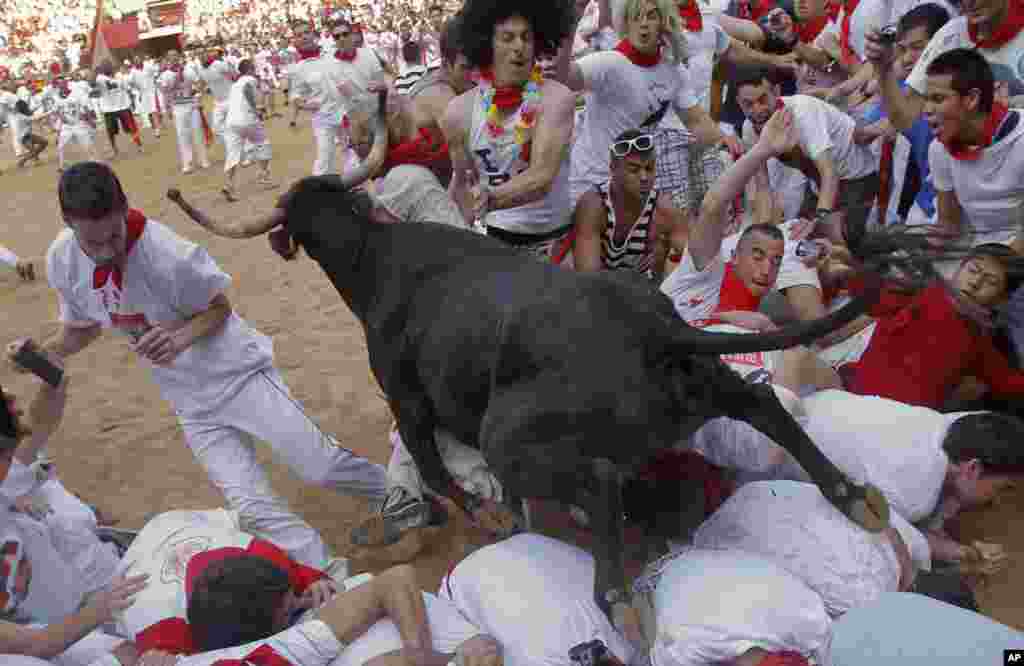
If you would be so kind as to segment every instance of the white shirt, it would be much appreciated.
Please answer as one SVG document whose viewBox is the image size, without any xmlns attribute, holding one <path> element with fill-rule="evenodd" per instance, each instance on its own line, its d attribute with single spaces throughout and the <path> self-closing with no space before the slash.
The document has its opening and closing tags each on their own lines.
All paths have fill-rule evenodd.
<svg viewBox="0 0 1024 666">
<path fill-rule="evenodd" d="M 653 597 L 658 637 L 651 651 L 652 666 L 688 666 L 696 664 L 730 663 L 754 646 L 773 652 L 796 652 L 805 656 L 816 655 L 827 643 L 831 621 L 820 596 L 799 579 L 769 560 L 742 552 L 687 549 L 666 562 L 656 582 Z"/>
<path fill-rule="evenodd" d="M 890 22 L 890 0 L 861 0 L 851 16 L 850 25 L 850 47 L 859 61 L 864 61 L 865 55 L 866 34 L 870 29 L 883 27 Z M 826 31 L 833 33 L 841 45 L 841 28 L 846 12 L 845 5 L 840 11 L 835 21 L 830 21 L 826 27 Z"/>
<path fill-rule="evenodd" d="M 87 120 L 89 113 L 92 109 L 91 100 L 79 90 L 74 90 L 65 98 L 57 98 L 56 107 L 57 115 L 61 123 L 62 128 L 74 129 L 93 128 Z"/>
<path fill-rule="evenodd" d="M 207 309 L 214 297 L 224 292 L 232 281 L 203 248 L 179 236 L 159 222 L 147 220 L 142 234 L 125 259 L 123 284 L 119 287 L 112 275 L 101 287 L 94 287 L 96 264 L 82 252 L 70 229 L 63 230 L 51 245 L 47 255 L 47 273 L 51 287 L 58 292 L 61 321 L 69 325 L 98 324 L 133 337 L 139 335 L 155 323 L 179 322 Z M 251 376 L 272 365 L 272 346 L 269 339 L 251 328 L 234 311 L 219 331 L 194 343 L 167 366 L 156 366 L 141 358 L 140 362 L 151 367 L 152 374 L 163 395 L 176 409 L 180 417 L 214 414 L 219 405 L 232 397 Z"/>
<path fill-rule="evenodd" d="M 453 571 L 442 580 L 439 596 L 453 602 L 463 616 L 503 645 L 506 666 L 565 666 L 568 662 L 568 651 L 577 644 L 600 638 L 612 652 L 626 664 L 634 651 L 592 601 L 595 570 L 593 556 L 576 547 L 538 534 L 521 534 L 477 550 L 456 565 Z"/>
<path fill-rule="evenodd" d="M 976 50 L 989 62 L 997 87 L 1005 86 L 1010 97 L 1024 95 L 1024 31 L 1020 32 L 1008 43 L 998 49 L 977 48 L 969 35 L 966 17 L 958 17 L 951 20 L 936 32 L 914 67 L 907 79 L 907 85 L 921 95 L 927 94 L 927 68 L 936 57 L 951 50 L 961 48 Z"/>
<path fill-rule="evenodd" d="M 105 113 L 110 113 L 124 110 L 130 108 L 130 99 L 127 91 L 125 87 L 124 82 L 115 77 L 108 77 L 101 74 L 96 77 L 96 84 L 100 93 L 99 102 L 101 111 Z"/>
<path fill-rule="evenodd" d="M 18 100 L 17 96 L 15 94 L 8 91 L 0 91 L 0 119 L 5 119 L 8 115 L 14 112 L 14 106 Z"/>
<path fill-rule="evenodd" d="M 208 86 L 214 99 L 218 103 L 223 103 L 228 101 L 234 81 L 236 73 L 234 67 L 223 60 L 217 60 L 201 70 L 200 75 Z"/>
<path fill-rule="evenodd" d="M 694 0 L 699 1 L 702 18 L 702 29 L 699 33 L 684 30 L 688 52 L 688 63 L 682 66 L 688 70 L 688 82 L 698 103 L 708 112 L 711 107 L 710 92 L 714 68 L 731 46 L 732 40 L 719 23 L 718 17 L 720 13 L 716 12 L 702 0 Z M 674 129 L 685 129 L 679 119 L 671 115 L 666 119 L 664 127 Z"/>
<path fill-rule="evenodd" d="M 384 74 L 379 61 L 368 48 L 360 48 L 352 62 L 345 62 L 332 56 L 305 60 L 294 65 L 289 73 L 291 96 L 305 100 L 306 104 L 315 108 L 314 123 L 324 126 L 338 126 L 347 111 L 349 102 L 353 97 L 366 92 L 370 82 Z"/>
<path fill-rule="evenodd" d="M 936 140 L 929 145 L 929 160 L 934 188 L 938 192 L 953 191 L 963 210 L 966 228 L 973 231 L 972 244 L 1011 242 L 1019 233 L 1024 216 L 1021 211 L 1024 206 L 1024 118 L 1019 111 L 1011 111 L 1018 115 L 1017 126 L 1004 137 L 985 149 L 978 160 L 958 160 L 953 158 L 944 144 Z"/>
<path fill-rule="evenodd" d="M 226 120 L 226 125 L 230 127 L 242 127 L 258 124 L 260 120 L 254 108 L 244 93 L 247 88 L 251 90 L 254 100 L 256 92 L 256 79 L 251 75 L 243 75 L 233 84 L 227 101 L 228 109 Z"/>
<path fill-rule="evenodd" d="M 850 116 L 828 103 L 813 97 L 799 94 L 780 98 L 787 109 L 791 110 L 798 137 L 798 146 L 809 159 L 814 160 L 829 149 L 839 180 L 854 180 L 876 172 L 878 168 L 878 160 L 869 146 L 855 144 L 852 137 L 857 123 Z M 747 146 L 756 142 L 757 135 L 750 120 L 745 120 L 743 126 L 743 139 Z"/>
<path fill-rule="evenodd" d="M 184 66 L 180 73 L 169 69 L 163 72 L 157 80 L 158 85 L 168 100 L 173 104 L 185 105 L 195 103 L 196 99 L 193 86 L 200 81 L 200 76 L 196 67 L 190 64 Z"/>
<path fill-rule="evenodd" d="M 624 55 L 615 50 L 590 54 L 577 61 L 584 79 L 584 88 L 589 93 L 582 124 L 578 132 L 571 156 L 571 180 L 584 182 L 590 185 L 606 183 L 610 177 L 610 147 L 616 136 L 629 129 L 639 128 L 654 132 L 667 114 L 692 108 L 698 103 L 687 81 L 687 73 L 685 69 L 665 61 L 651 68 L 636 66 Z"/>
</svg>

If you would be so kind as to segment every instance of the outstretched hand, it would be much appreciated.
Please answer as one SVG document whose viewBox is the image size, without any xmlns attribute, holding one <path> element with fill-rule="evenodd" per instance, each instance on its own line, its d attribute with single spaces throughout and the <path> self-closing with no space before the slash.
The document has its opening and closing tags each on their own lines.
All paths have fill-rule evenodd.
<svg viewBox="0 0 1024 666">
<path fill-rule="evenodd" d="M 762 128 L 759 139 L 758 144 L 771 152 L 774 157 L 790 151 L 798 144 L 798 133 L 795 126 L 792 111 L 786 107 L 776 111 Z"/>
</svg>

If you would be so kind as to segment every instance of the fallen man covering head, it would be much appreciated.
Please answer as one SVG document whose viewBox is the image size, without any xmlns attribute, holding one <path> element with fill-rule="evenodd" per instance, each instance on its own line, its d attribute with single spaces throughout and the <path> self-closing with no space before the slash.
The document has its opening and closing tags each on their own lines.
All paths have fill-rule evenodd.
<svg viewBox="0 0 1024 666">
<path fill-rule="evenodd" d="M 378 224 L 369 198 L 336 176 L 300 180 L 269 215 L 251 222 L 216 222 L 188 205 L 177 191 L 168 194 L 194 219 L 219 235 L 244 239 L 276 230 L 274 240 L 294 253 L 296 243 L 316 260 L 365 329 L 371 368 L 387 396 L 402 436 L 426 483 L 497 533 L 514 530 L 517 521 L 493 502 L 482 502 L 460 489 L 444 467 L 434 439 L 435 427 L 447 429 L 461 442 L 476 443 L 510 497 L 551 499 L 583 507 L 597 534 L 596 602 L 606 611 L 615 598 L 610 591 L 626 594 L 623 554 L 621 479 L 713 417 L 727 416 L 747 422 L 784 445 L 821 488 L 824 495 L 855 522 L 875 532 L 888 526 L 888 506 L 876 488 L 852 484 L 814 445 L 768 387 L 748 385 L 719 359 L 718 354 L 776 349 L 806 343 L 863 313 L 863 298 L 824 319 L 761 335 L 704 333 L 681 322 L 668 299 L 648 285 L 610 274 L 584 275 L 535 262 L 495 240 L 440 224 Z"/>
</svg>

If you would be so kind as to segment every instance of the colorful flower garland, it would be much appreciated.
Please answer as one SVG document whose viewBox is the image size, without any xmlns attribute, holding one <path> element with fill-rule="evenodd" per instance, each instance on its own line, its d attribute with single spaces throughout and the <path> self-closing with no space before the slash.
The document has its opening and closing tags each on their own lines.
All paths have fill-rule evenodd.
<svg viewBox="0 0 1024 666">
<path fill-rule="evenodd" d="M 512 118 L 503 124 L 500 117 L 498 106 L 494 103 L 495 89 L 493 78 L 486 76 L 479 76 L 480 98 L 482 106 L 486 113 L 486 125 L 490 138 L 495 139 L 505 135 L 507 125 L 513 125 L 516 143 L 522 146 L 528 142 L 527 131 L 534 126 L 541 96 L 540 91 L 544 80 L 541 67 L 537 64 L 533 69 L 530 76 L 523 86 L 522 101 Z"/>
</svg>

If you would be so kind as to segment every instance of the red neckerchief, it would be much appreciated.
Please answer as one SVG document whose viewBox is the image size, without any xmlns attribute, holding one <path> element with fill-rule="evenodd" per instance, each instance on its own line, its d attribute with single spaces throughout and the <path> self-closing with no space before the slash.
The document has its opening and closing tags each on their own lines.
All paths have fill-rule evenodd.
<svg viewBox="0 0 1024 666">
<path fill-rule="evenodd" d="M 492 102 L 501 112 L 516 110 L 522 103 L 523 93 L 523 85 L 497 87 L 494 83 L 494 76 L 493 69 L 487 69 L 481 72 L 482 77 L 491 83 L 495 90 Z"/>
<path fill-rule="evenodd" d="M 824 14 L 814 20 L 797 22 L 795 28 L 798 37 L 801 43 L 809 44 L 813 42 L 826 26 L 829 20 L 828 14 Z"/>
<path fill-rule="evenodd" d="M 844 8 L 844 14 L 841 25 L 840 40 L 840 48 L 843 59 L 849 61 L 857 56 L 852 49 L 850 36 L 852 16 L 859 5 L 860 0 L 846 0 Z"/>
<path fill-rule="evenodd" d="M 660 49 L 654 54 L 643 54 L 636 50 L 636 49 L 628 39 L 624 39 L 620 41 L 615 50 L 619 52 L 629 59 L 633 64 L 641 67 L 650 68 L 659 64 L 661 60 L 661 54 Z"/>
<path fill-rule="evenodd" d="M 732 261 L 725 263 L 725 273 L 722 281 L 718 304 L 714 313 L 741 311 L 757 311 L 760 305 L 761 297 L 754 295 L 739 277 L 735 275 Z"/>
<path fill-rule="evenodd" d="M 292 662 L 278 654 L 270 645 L 264 644 L 254 650 L 240 659 L 219 659 L 211 666 L 294 666 Z"/>
<path fill-rule="evenodd" d="M 130 253 L 143 233 L 146 222 L 146 217 L 141 211 L 134 209 L 129 209 L 126 224 L 126 256 Z M 93 289 L 102 289 L 111 277 L 116 287 L 120 290 L 123 285 L 123 271 L 119 265 L 108 265 L 98 266 L 94 269 L 93 284 Z"/>
<path fill-rule="evenodd" d="M 389 147 L 384 169 L 385 170 L 404 164 L 409 164 L 429 167 L 443 161 L 450 159 L 447 145 L 442 136 L 437 136 L 427 128 L 420 128 L 414 139 Z"/>
<path fill-rule="evenodd" d="M 980 158 L 985 148 L 991 145 L 994 138 L 1006 117 L 1009 111 L 1008 107 L 1000 103 L 995 102 L 989 116 L 986 120 L 983 130 L 983 139 L 981 144 L 975 147 L 970 147 L 958 141 L 943 142 L 949 153 L 954 159 L 966 161 L 974 161 Z"/>
<path fill-rule="evenodd" d="M 357 54 L 357 50 L 353 49 L 350 53 L 346 54 L 346 53 L 339 50 L 335 54 L 336 59 L 346 62 L 353 62 Z"/>
<path fill-rule="evenodd" d="M 297 49 L 300 61 L 318 58 L 320 54 L 319 48 L 307 49 Z"/>
<path fill-rule="evenodd" d="M 803 656 L 798 653 L 792 652 L 777 653 L 769 654 L 762 658 L 757 664 L 757 666 L 809 666 L 809 661 Z"/>
<path fill-rule="evenodd" d="M 839 13 L 842 7 L 841 0 L 827 0 L 825 10 L 829 20 L 834 21 L 838 20 Z"/>
<path fill-rule="evenodd" d="M 702 16 L 697 4 L 697 0 L 689 0 L 685 6 L 678 6 L 679 15 L 683 22 L 685 29 L 691 32 L 698 33 L 703 30 Z"/>
<path fill-rule="evenodd" d="M 1007 16 L 993 31 L 989 38 L 979 38 L 975 27 L 968 22 L 968 32 L 971 40 L 976 47 L 993 50 L 1004 46 L 1016 37 L 1024 27 L 1024 0 L 1009 0 Z"/>
</svg>

